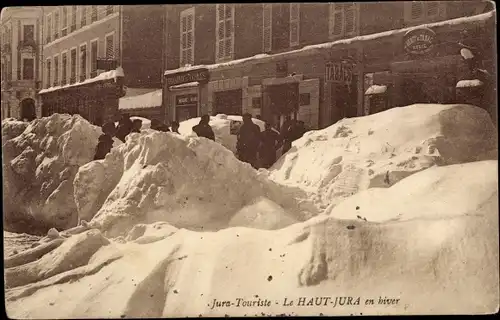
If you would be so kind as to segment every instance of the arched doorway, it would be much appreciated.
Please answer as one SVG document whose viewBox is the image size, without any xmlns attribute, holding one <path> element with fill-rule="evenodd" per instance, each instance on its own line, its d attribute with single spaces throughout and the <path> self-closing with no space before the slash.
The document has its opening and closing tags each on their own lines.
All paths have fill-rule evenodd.
<svg viewBox="0 0 500 320">
<path fill-rule="evenodd" d="M 28 99 L 24 99 L 21 103 L 21 112 L 20 116 L 21 120 L 28 119 L 26 120 L 31 121 L 36 118 L 36 114 L 35 101 L 30 98 L 26 98 Z"/>
</svg>

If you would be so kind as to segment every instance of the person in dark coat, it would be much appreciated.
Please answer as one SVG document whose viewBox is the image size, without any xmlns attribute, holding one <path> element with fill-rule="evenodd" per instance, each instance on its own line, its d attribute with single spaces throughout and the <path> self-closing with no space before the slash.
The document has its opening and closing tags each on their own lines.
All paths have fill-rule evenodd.
<svg viewBox="0 0 500 320">
<path fill-rule="evenodd" d="M 283 141 L 283 149 L 282 153 L 284 154 L 285 153 L 291 149 L 292 143 L 294 140 L 294 134 L 296 131 L 296 122 L 295 120 L 291 120 L 289 116 L 287 119 L 284 123 L 283 122 L 282 129 L 280 132 L 281 137 Z"/>
<path fill-rule="evenodd" d="M 255 168 L 257 165 L 257 155 L 260 143 L 260 138 L 261 134 L 260 127 L 254 123 L 253 123 L 251 115 L 247 113 L 243 115 L 243 123 L 239 130 L 236 147 L 237 151 L 238 157 L 241 161 L 246 162 L 250 164 Z"/>
<path fill-rule="evenodd" d="M 200 137 L 204 137 L 211 140 L 215 141 L 215 135 L 210 125 L 209 124 L 210 119 L 209 115 L 203 115 L 200 120 L 199 124 L 194 126 L 193 126 L 192 130 Z"/>
<path fill-rule="evenodd" d="M 116 129 L 114 122 L 107 122 L 102 127 L 103 134 L 99 136 L 94 158 L 94 160 L 100 160 L 105 158 L 105 157 L 110 151 L 113 145 L 113 137 L 115 133 Z"/>
<path fill-rule="evenodd" d="M 171 126 L 172 132 L 178 134 L 180 134 L 178 130 L 179 130 L 180 125 L 179 122 L 175 121 L 172 121 Z"/>
<path fill-rule="evenodd" d="M 152 121 L 151 119 L 151 125 L 150 127 L 151 129 L 163 132 L 168 132 L 170 131 L 167 125 L 157 119 L 153 119 Z"/>
<path fill-rule="evenodd" d="M 261 162 L 261 166 L 267 169 L 271 167 L 276 161 L 276 151 L 278 146 L 280 142 L 280 137 L 278 133 L 273 130 L 270 123 L 265 123 L 265 130 L 261 134 L 261 140 L 260 151 L 259 153 Z"/>
<path fill-rule="evenodd" d="M 297 121 L 297 125 L 296 125 L 294 134 L 293 135 L 294 140 L 293 141 L 300 139 L 307 131 L 307 127 L 306 129 L 305 124 L 303 121 Z"/>
<path fill-rule="evenodd" d="M 139 133 L 141 132 L 142 124 L 142 120 L 138 119 L 134 119 L 132 122 L 132 127 L 131 132 Z"/>
<path fill-rule="evenodd" d="M 129 115 L 124 114 L 120 120 L 118 124 L 118 127 L 116 133 L 116 137 L 122 141 L 123 142 L 125 142 L 125 137 L 131 132 L 133 125 L 132 120 L 131 120 Z"/>
</svg>

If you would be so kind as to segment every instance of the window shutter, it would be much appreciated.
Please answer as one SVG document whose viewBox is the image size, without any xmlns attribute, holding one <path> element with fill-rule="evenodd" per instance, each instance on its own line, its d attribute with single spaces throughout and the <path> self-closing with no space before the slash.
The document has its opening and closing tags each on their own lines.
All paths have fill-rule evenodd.
<svg viewBox="0 0 500 320">
<path fill-rule="evenodd" d="M 418 19 L 422 17 L 423 11 L 423 3 L 419 1 L 418 2 L 416 1 L 417 2 L 412 2 L 411 7 L 411 18 L 414 19 Z"/>
<path fill-rule="evenodd" d="M 111 35 L 106 38 L 106 58 L 112 58 L 114 53 L 114 50 L 113 35 Z"/>
<path fill-rule="evenodd" d="M 435 16 L 439 14 L 439 2 L 428 2 L 427 5 L 427 16 L 431 17 Z"/>
<path fill-rule="evenodd" d="M 290 6 L 290 44 L 291 46 L 295 45 L 299 43 L 299 39 L 300 17 L 300 8 L 298 3 L 291 3 Z"/>
<path fill-rule="evenodd" d="M 263 4 L 263 52 L 267 52 L 271 51 L 272 47 L 272 6 L 269 4 Z"/>
<path fill-rule="evenodd" d="M 345 4 L 345 29 L 345 33 L 351 33 L 355 31 L 355 27 L 356 23 L 355 18 L 355 5 L 353 4 Z"/>
<path fill-rule="evenodd" d="M 218 52 L 217 56 L 220 60 L 224 55 L 224 40 L 220 40 L 219 42 L 218 40 Z"/>
<path fill-rule="evenodd" d="M 335 11 L 333 17 L 333 27 L 332 34 L 335 35 L 341 35 L 342 33 L 342 25 L 343 25 L 342 21 L 343 15 L 342 11 Z"/>
</svg>

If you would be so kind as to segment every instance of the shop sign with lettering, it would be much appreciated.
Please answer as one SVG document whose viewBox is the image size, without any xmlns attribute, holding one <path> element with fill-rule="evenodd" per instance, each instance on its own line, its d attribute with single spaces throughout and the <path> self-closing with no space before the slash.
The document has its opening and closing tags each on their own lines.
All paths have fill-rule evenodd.
<svg viewBox="0 0 500 320">
<path fill-rule="evenodd" d="M 209 71 L 205 68 L 200 68 L 202 69 L 197 69 L 189 71 L 171 74 L 165 76 L 167 85 L 172 86 L 193 82 L 197 82 L 204 83 L 208 82 L 209 78 Z"/>
<path fill-rule="evenodd" d="M 177 106 L 190 105 L 196 105 L 198 102 L 198 95 L 194 94 L 191 94 L 187 95 L 180 95 L 176 96 L 176 104 Z"/>
<path fill-rule="evenodd" d="M 334 82 L 338 83 L 349 84 L 352 82 L 353 70 L 353 64 L 347 63 L 326 63 L 326 69 L 325 80 L 328 82 Z"/>
<path fill-rule="evenodd" d="M 403 41 L 404 45 L 404 49 L 407 53 L 411 54 L 420 55 L 427 53 L 432 50 L 435 40 L 435 33 L 433 30 L 426 28 L 419 28 L 408 31 L 405 35 Z"/>
</svg>

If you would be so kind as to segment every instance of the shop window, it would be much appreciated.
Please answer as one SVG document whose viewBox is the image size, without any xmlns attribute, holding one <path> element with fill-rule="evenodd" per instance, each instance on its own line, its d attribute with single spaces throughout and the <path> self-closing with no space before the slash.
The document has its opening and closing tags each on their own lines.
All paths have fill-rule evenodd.
<svg viewBox="0 0 500 320">
<path fill-rule="evenodd" d="M 114 58 L 114 33 L 107 35 L 105 39 L 106 51 L 106 57 L 107 59 L 111 59 Z"/>
<path fill-rule="evenodd" d="M 67 52 L 64 52 L 62 55 L 62 72 L 61 81 L 61 85 L 65 85 L 67 82 Z"/>
<path fill-rule="evenodd" d="M 252 107 L 255 109 L 261 109 L 262 104 L 262 100 L 261 97 L 256 97 L 252 98 Z"/>
<path fill-rule="evenodd" d="M 413 1 L 411 2 L 405 2 L 404 6 L 405 14 L 405 19 L 407 22 L 427 20 L 431 20 L 440 16 L 440 12 L 445 8 L 441 8 L 441 4 L 440 1 Z"/>
<path fill-rule="evenodd" d="M 216 17 L 217 24 L 216 26 L 217 30 L 216 35 L 216 60 L 227 60 L 233 58 L 234 44 L 234 4 L 217 4 Z"/>
<path fill-rule="evenodd" d="M 30 58 L 27 58 L 23 59 L 23 80 L 34 80 L 34 59 Z"/>
<path fill-rule="evenodd" d="M 86 44 L 84 44 L 80 46 L 80 81 L 84 81 L 86 79 L 87 59 L 87 49 Z"/>
<path fill-rule="evenodd" d="M 358 24 L 357 18 L 359 9 L 358 5 L 354 3 L 337 3 L 333 4 L 330 4 L 330 11 L 329 32 L 330 38 L 333 38 L 347 36 L 351 36 L 356 34 L 358 30 L 357 24 Z"/>
<path fill-rule="evenodd" d="M 195 11 L 194 7 L 181 11 L 180 18 L 181 16 L 180 37 L 180 65 L 183 66 L 187 64 L 194 64 L 194 45 Z"/>
<path fill-rule="evenodd" d="M 263 52 L 270 52 L 272 49 L 272 5 L 270 4 L 263 4 Z"/>
<path fill-rule="evenodd" d="M 82 6 L 81 9 L 81 27 L 82 27 L 86 25 L 87 17 L 87 8 L 86 6 Z"/>
<path fill-rule="evenodd" d="M 290 46 L 296 46 L 299 44 L 300 26 L 300 3 L 290 3 Z"/>
<path fill-rule="evenodd" d="M 46 88 L 52 87 L 51 86 L 51 60 L 49 57 L 46 61 L 46 72 L 47 76 L 46 77 L 47 81 L 46 84 Z"/>
<path fill-rule="evenodd" d="M 306 106 L 310 105 L 310 93 L 301 93 L 299 97 L 299 105 L 302 106 Z"/>
<path fill-rule="evenodd" d="M 70 54 L 71 61 L 70 62 L 70 84 L 72 84 L 76 82 L 76 63 L 77 63 L 76 59 L 77 51 L 76 53 L 76 48 L 72 48 L 74 49 L 71 49 Z"/>
</svg>

